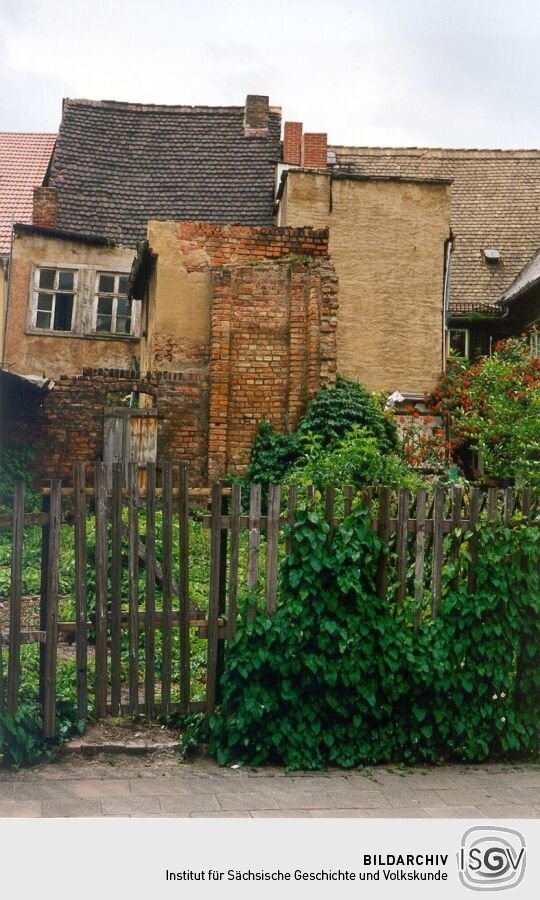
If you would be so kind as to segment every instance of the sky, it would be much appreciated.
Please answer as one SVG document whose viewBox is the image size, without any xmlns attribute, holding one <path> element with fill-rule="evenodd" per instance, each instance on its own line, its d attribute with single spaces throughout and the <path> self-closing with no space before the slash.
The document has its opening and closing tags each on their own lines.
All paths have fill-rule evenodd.
<svg viewBox="0 0 540 900">
<path fill-rule="evenodd" d="M 303 121 L 305 130 L 327 132 L 331 144 L 519 148 L 540 147 L 540 64 L 540 7 L 537 0 L 270 0 L 29 0 L 0 0 L 0 131 L 55 131 L 59 125 L 63 96 L 170 104 L 243 105 L 246 94 L 268 94 L 272 105 L 282 106 L 284 120 Z"/>
</svg>

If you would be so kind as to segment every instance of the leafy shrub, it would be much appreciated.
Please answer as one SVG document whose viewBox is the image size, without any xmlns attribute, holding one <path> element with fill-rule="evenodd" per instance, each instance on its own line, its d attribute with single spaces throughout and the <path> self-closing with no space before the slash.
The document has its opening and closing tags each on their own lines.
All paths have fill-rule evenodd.
<svg viewBox="0 0 540 900">
<path fill-rule="evenodd" d="M 27 446 L 6 446 L 2 451 L 0 461 L 0 511 L 5 512 L 11 512 L 13 500 L 13 482 L 21 478 L 25 483 L 25 509 L 32 510 L 39 508 L 39 493 L 35 490 L 34 477 L 35 451 Z"/>
<path fill-rule="evenodd" d="M 414 472 L 400 462 L 396 454 L 391 453 L 381 454 L 377 439 L 364 427 L 355 425 L 340 439 L 325 448 L 321 435 L 306 435 L 302 443 L 302 453 L 295 465 L 289 472 L 286 479 L 289 483 L 304 484 L 312 484 L 319 488 L 343 484 L 347 484 L 359 488 L 366 485 L 398 483 L 412 489 L 420 485 L 421 480 Z"/>
<path fill-rule="evenodd" d="M 452 424 L 452 444 L 454 451 L 460 448 L 471 448 L 481 453 L 486 475 L 498 478 L 516 477 L 529 482 L 540 483 L 540 359 L 532 353 L 525 336 L 499 342 L 492 357 L 485 357 L 472 364 L 460 358 L 450 358 L 446 371 L 440 378 L 431 400 L 434 409 L 450 413 Z"/>
<path fill-rule="evenodd" d="M 386 414 L 381 403 L 362 385 L 338 375 L 335 387 L 319 390 L 311 401 L 307 413 L 302 419 L 298 428 L 299 435 L 316 434 L 322 438 L 323 446 L 327 446 L 340 439 L 355 426 L 362 426 L 367 434 L 372 435 L 382 454 L 397 450 L 398 446 L 397 434 L 392 414 Z"/>
<path fill-rule="evenodd" d="M 398 444 L 397 433 L 391 412 L 387 414 L 374 396 L 361 385 L 338 376 L 336 387 L 320 389 L 310 402 L 307 414 L 302 418 L 295 433 L 279 434 L 268 421 L 261 421 L 253 446 L 247 476 L 247 482 L 264 484 L 284 482 L 292 466 L 299 470 L 303 461 L 308 457 L 313 461 L 315 456 L 336 445 L 352 432 L 359 438 L 360 430 L 363 437 L 373 439 L 369 444 L 356 440 L 356 454 L 357 464 L 367 471 L 371 464 L 374 451 L 383 456 L 397 450 Z M 360 465 L 358 457 L 363 445 L 370 458 Z"/>
<path fill-rule="evenodd" d="M 415 634 L 411 626 L 412 601 L 396 608 L 378 598 L 375 589 L 376 566 L 381 549 L 366 512 L 358 508 L 337 528 L 332 544 L 327 543 L 328 528 L 321 510 L 311 509 L 298 516 L 292 554 L 283 565 L 280 604 L 273 620 L 261 616 L 238 633 L 228 652 L 228 666 L 223 679 L 223 703 L 211 721 L 211 749 L 222 765 L 237 760 L 256 765 L 271 762 L 293 768 L 347 767 L 396 761 L 409 763 L 445 759 L 480 761 L 490 758 L 533 756 L 540 752 L 540 589 L 537 563 L 539 546 L 539 530 L 524 524 L 486 528 L 480 532 L 476 590 L 468 594 L 464 577 L 451 588 L 469 554 L 464 540 L 458 560 L 449 570 L 439 618 Z"/>
<path fill-rule="evenodd" d="M 16 714 L 12 715 L 5 712 L 0 714 L 0 766 L 19 768 L 24 765 L 31 765 L 43 759 L 53 757 L 53 747 L 57 742 L 44 740 L 43 735 L 43 722 L 40 708 L 36 703 L 26 702 L 20 706 Z M 61 742 L 74 733 L 83 733 L 86 723 L 78 719 L 73 704 L 68 701 L 62 700 L 57 703 L 58 738 Z"/>
</svg>

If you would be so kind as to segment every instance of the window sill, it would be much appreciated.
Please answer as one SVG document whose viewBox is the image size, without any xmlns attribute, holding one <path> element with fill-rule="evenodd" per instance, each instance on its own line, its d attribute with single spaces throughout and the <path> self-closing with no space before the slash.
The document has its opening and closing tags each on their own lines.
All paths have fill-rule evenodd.
<svg viewBox="0 0 540 900">
<path fill-rule="evenodd" d="M 60 338 L 83 339 L 83 340 L 134 343 L 140 341 L 140 337 L 135 335 L 123 335 L 100 333 L 95 333 L 83 334 L 79 333 L 27 328 L 24 333 L 29 336 Z"/>
</svg>

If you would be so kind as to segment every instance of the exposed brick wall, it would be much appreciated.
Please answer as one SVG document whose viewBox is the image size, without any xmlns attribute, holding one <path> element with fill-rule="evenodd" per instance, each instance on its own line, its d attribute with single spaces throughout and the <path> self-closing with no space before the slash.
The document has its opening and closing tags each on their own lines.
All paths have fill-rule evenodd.
<svg viewBox="0 0 540 900">
<path fill-rule="evenodd" d="M 265 417 L 280 431 L 292 430 L 305 410 L 308 398 L 320 387 L 334 384 L 336 371 L 337 280 L 329 260 L 313 260 L 305 262 L 295 261 L 260 265 L 220 267 L 213 271 L 214 300 L 212 309 L 211 334 L 209 450 L 209 476 L 216 479 L 225 473 L 243 473 L 249 460 L 250 450 L 259 421 Z"/>
<path fill-rule="evenodd" d="M 313 256 L 328 256 L 329 228 L 297 228 L 270 226 L 240 226 L 198 222 L 178 222 L 176 235 L 180 251 L 186 258 L 186 270 L 189 272 L 206 270 L 209 265 L 216 266 L 256 259 L 275 259 L 290 255 Z M 196 251 L 203 251 L 207 259 L 201 260 Z M 198 261 L 191 262 L 190 257 Z"/>
<path fill-rule="evenodd" d="M 327 135 L 324 133 L 305 133 L 303 141 L 302 166 L 312 168 L 327 168 Z"/>
<path fill-rule="evenodd" d="M 33 194 L 33 205 L 32 222 L 34 225 L 54 228 L 57 224 L 57 193 L 55 188 L 45 187 L 35 187 Z"/>
<path fill-rule="evenodd" d="M 301 165 L 302 149 L 302 123 L 296 122 L 286 122 L 284 126 L 283 151 L 283 162 L 296 165 Z"/>
<path fill-rule="evenodd" d="M 207 472 L 208 375 L 204 372 L 181 373 L 155 372 L 142 376 L 130 370 L 84 369 L 82 375 L 60 378 L 45 398 L 43 415 L 45 419 L 43 449 L 39 467 L 41 478 L 60 477 L 67 484 L 71 483 L 72 466 L 74 459 L 83 459 L 91 463 L 103 457 L 104 443 L 104 410 L 109 393 L 136 391 L 151 395 L 158 414 L 158 461 L 187 462 L 190 468 L 190 482 L 197 484 L 205 483 Z"/>
</svg>

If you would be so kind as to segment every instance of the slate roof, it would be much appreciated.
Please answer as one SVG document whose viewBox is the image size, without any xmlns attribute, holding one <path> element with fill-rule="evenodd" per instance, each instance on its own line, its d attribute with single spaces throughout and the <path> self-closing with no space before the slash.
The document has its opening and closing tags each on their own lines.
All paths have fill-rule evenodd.
<svg viewBox="0 0 540 900">
<path fill-rule="evenodd" d="M 42 184 L 50 159 L 56 138 L 56 134 L 33 133 L 0 132 L 0 254 L 8 254 L 10 250 L 11 227 L 14 222 L 30 223 L 32 215 L 33 188 Z"/>
<path fill-rule="evenodd" d="M 446 177 L 452 179 L 451 196 L 451 227 L 455 238 L 452 265 L 450 296 L 450 308 L 458 304 L 492 304 L 499 299 L 540 245 L 540 150 L 501 150 L 406 148 L 377 148 L 332 146 L 340 171 L 350 171 L 358 174 L 411 177 Z M 501 252 L 500 263 L 487 264 L 483 255 L 483 248 L 495 248 Z"/>
<path fill-rule="evenodd" d="M 241 224 L 272 224 L 275 167 L 280 155 L 281 113 L 271 108 L 267 136 L 244 137 L 244 107 L 211 107 L 161 106 L 69 99 L 64 102 L 62 122 L 52 164 L 49 185 L 58 191 L 58 228 L 105 237 L 131 246 L 145 239 L 148 219 L 173 220 L 203 220 Z"/>
</svg>

